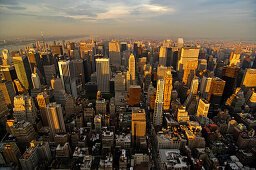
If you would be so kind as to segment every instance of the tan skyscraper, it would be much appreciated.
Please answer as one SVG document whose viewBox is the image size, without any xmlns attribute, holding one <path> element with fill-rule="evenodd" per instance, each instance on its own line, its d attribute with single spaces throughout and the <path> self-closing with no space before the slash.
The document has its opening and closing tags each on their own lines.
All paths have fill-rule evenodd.
<svg viewBox="0 0 256 170">
<path fill-rule="evenodd" d="M 247 69 L 245 74 L 244 75 L 242 83 L 243 86 L 248 87 L 256 87 L 256 69 Z"/>
<path fill-rule="evenodd" d="M 146 134 L 146 120 L 145 111 L 144 109 L 134 108 L 132 110 L 132 136 L 135 137 L 144 137 Z"/>
<path fill-rule="evenodd" d="M 166 66 L 167 58 L 167 48 L 162 46 L 160 49 L 159 58 L 159 65 Z"/>
<path fill-rule="evenodd" d="M 189 78 L 188 80 L 189 76 L 195 77 L 193 76 L 195 76 L 195 72 L 197 68 L 198 62 L 199 61 L 196 60 L 192 61 L 186 61 L 184 66 L 183 67 L 183 77 L 182 79 L 183 83 L 187 85 L 189 82 L 188 83 Z"/>
<path fill-rule="evenodd" d="M 183 49 L 182 47 L 179 51 L 178 58 L 178 62 L 177 67 L 178 65 L 178 69 L 180 72 L 183 68 L 183 67 L 187 61 L 198 61 L 199 52 L 199 48 L 185 47 Z"/>
<path fill-rule="evenodd" d="M 56 102 L 52 103 L 51 103 L 46 106 L 46 107 L 48 122 L 52 135 L 53 134 L 60 132 L 64 132 L 66 131 L 63 117 L 62 108 L 60 104 L 56 104 Z"/>
<path fill-rule="evenodd" d="M 135 59 L 133 54 L 131 54 L 129 60 L 129 72 L 131 76 L 131 81 L 134 86 L 135 84 Z"/>
<path fill-rule="evenodd" d="M 109 53 L 110 65 L 114 66 L 118 68 L 121 64 L 121 59 L 120 48 L 119 41 L 115 40 L 111 40 L 113 41 L 109 42 Z"/>
<path fill-rule="evenodd" d="M 39 93 L 37 96 L 37 100 L 40 111 L 41 116 L 43 125 L 46 126 L 48 126 L 48 122 L 47 118 L 46 107 L 50 102 L 49 103 L 49 98 L 46 92 L 41 92 L 43 93 Z"/>
<path fill-rule="evenodd" d="M 7 105 L 12 104 L 13 104 L 15 93 L 14 87 L 12 81 L 9 81 L 3 80 L 1 81 L 0 82 L 0 90 L 2 90 L 4 97 L 5 102 Z"/>
<path fill-rule="evenodd" d="M 162 112 L 164 100 L 163 102 L 164 93 L 163 95 L 164 89 L 164 80 L 158 80 L 157 86 L 157 90 L 155 102 L 154 115 L 154 117 L 153 122 L 155 126 L 161 126 L 162 124 L 163 113 Z"/>
<path fill-rule="evenodd" d="M 164 81 L 165 81 L 164 90 L 164 101 L 163 110 L 169 110 L 170 108 L 171 96 L 171 92 L 173 87 L 172 86 L 172 75 L 170 71 L 168 71 L 165 76 Z"/>
<path fill-rule="evenodd" d="M 110 78 L 109 59 L 105 58 L 99 58 L 101 59 L 96 59 L 96 72 L 97 82 L 98 90 L 102 92 L 109 92 L 110 90 L 110 86 L 109 82 Z"/>
</svg>

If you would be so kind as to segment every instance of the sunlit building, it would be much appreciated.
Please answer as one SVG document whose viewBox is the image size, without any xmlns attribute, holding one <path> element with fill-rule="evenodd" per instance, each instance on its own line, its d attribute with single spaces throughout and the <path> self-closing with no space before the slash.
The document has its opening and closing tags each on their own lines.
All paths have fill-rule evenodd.
<svg viewBox="0 0 256 170">
<path fill-rule="evenodd" d="M 157 89 L 155 103 L 154 111 L 154 115 L 153 122 L 155 126 L 161 126 L 162 124 L 163 117 L 163 113 L 162 108 L 163 110 L 164 96 L 164 80 L 158 80 L 157 85 Z"/>
<path fill-rule="evenodd" d="M 164 88 L 164 99 L 163 110 L 169 110 L 170 108 L 171 97 L 172 87 L 173 89 L 172 84 L 172 75 L 170 71 L 166 72 L 166 74 L 164 80 L 165 83 Z"/>
<path fill-rule="evenodd" d="M 96 72 L 97 82 L 98 90 L 104 93 L 109 92 L 110 90 L 110 82 L 109 84 L 110 78 L 110 72 L 109 63 L 109 59 L 105 58 L 100 58 L 102 59 L 96 59 Z"/>
</svg>

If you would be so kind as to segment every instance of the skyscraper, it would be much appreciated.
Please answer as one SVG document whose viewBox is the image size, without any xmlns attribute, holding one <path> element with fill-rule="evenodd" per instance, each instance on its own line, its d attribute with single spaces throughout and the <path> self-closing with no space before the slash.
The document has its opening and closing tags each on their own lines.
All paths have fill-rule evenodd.
<svg viewBox="0 0 256 170">
<path fill-rule="evenodd" d="M 199 80 L 198 77 L 197 77 L 193 79 L 191 83 L 190 92 L 190 93 L 195 94 L 197 94 L 199 84 Z"/>
<path fill-rule="evenodd" d="M 0 102 L 1 100 L 0 109 L 0 123 L 3 125 L 5 125 L 6 121 L 6 116 L 8 115 L 9 111 L 7 106 L 5 102 L 4 96 L 1 89 L 0 90 Z"/>
<path fill-rule="evenodd" d="M 46 107 L 50 102 L 49 101 L 49 97 L 46 92 L 41 92 L 43 93 L 39 93 L 37 96 L 37 102 L 39 107 L 42 120 L 42 122 L 44 126 L 48 126 L 48 122 L 47 118 Z"/>
<path fill-rule="evenodd" d="M 121 60 L 120 49 L 119 41 L 115 40 L 111 40 L 113 41 L 109 42 L 109 53 L 110 65 L 112 66 L 116 66 L 114 67 L 119 68 L 121 64 Z"/>
<path fill-rule="evenodd" d="M 41 86 L 40 79 L 37 73 L 32 73 L 31 76 L 32 81 L 33 85 L 33 86 L 35 89 L 39 89 Z"/>
<path fill-rule="evenodd" d="M 145 111 L 144 109 L 134 108 L 132 110 L 132 136 L 135 138 L 144 137 L 146 134 L 146 118 Z"/>
<path fill-rule="evenodd" d="M 109 82 L 110 78 L 109 59 L 105 58 L 100 58 L 102 59 L 96 59 L 96 72 L 97 82 L 98 90 L 104 93 L 105 92 L 109 92 L 110 90 L 110 86 Z"/>
<path fill-rule="evenodd" d="M 162 120 L 163 114 L 162 112 L 164 100 L 163 102 L 164 93 L 163 95 L 164 89 L 164 80 L 160 80 L 162 79 L 158 80 L 157 85 L 157 90 L 155 102 L 154 115 L 154 120 L 153 122 L 155 126 L 161 126 L 162 124 Z"/>
<path fill-rule="evenodd" d="M 129 72 L 131 76 L 131 81 L 134 86 L 135 84 L 135 59 L 133 54 L 131 54 L 129 60 Z"/>
<path fill-rule="evenodd" d="M 169 110 L 170 108 L 171 96 L 171 92 L 173 87 L 172 86 L 172 75 L 170 71 L 167 71 L 164 79 L 165 83 L 164 88 L 164 101 L 163 110 Z"/>
<path fill-rule="evenodd" d="M 37 110 L 33 101 L 32 97 L 28 95 L 19 95 L 21 96 L 16 96 L 14 97 L 14 101 L 13 116 L 19 121 L 23 120 L 27 121 L 31 123 L 35 123 L 35 121 L 37 117 Z"/>
<path fill-rule="evenodd" d="M 187 113 L 186 108 L 187 107 L 181 106 L 182 107 L 178 108 L 177 117 L 177 121 L 180 122 L 185 122 L 189 121 L 188 111 Z"/>
<path fill-rule="evenodd" d="M 223 102 L 227 102 L 226 101 L 234 92 L 236 87 L 237 79 L 239 73 L 240 67 L 234 66 L 224 66 L 222 70 L 222 79 L 226 82 L 225 85 L 225 86 L 222 99 Z"/>
<path fill-rule="evenodd" d="M 43 68 L 44 68 L 44 72 L 47 85 L 50 86 L 51 86 L 51 80 L 53 76 L 56 76 L 56 72 L 55 67 L 54 65 L 44 65 Z"/>
<path fill-rule="evenodd" d="M 194 78 L 195 74 L 195 70 L 197 69 L 198 61 L 194 60 L 195 61 L 186 61 L 184 66 L 183 67 L 182 71 L 183 73 L 182 79 L 183 83 L 187 85 L 191 83 L 190 82 L 189 80 L 192 80 Z"/>
<path fill-rule="evenodd" d="M 179 71 L 183 69 L 183 67 L 187 61 L 198 61 L 199 52 L 199 48 L 185 47 L 183 49 L 182 47 L 179 51 L 178 58 L 178 62 L 177 66 Z"/>
<path fill-rule="evenodd" d="M 162 46 L 160 47 L 159 60 L 159 65 L 166 66 L 167 58 L 167 48 Z"/>
<path fill-rule="evenodd" d="M 126 78 L 125 74 L 122 74 L 122 72 L 118 72 L 115 77 L 114 81 L 115 85 L 115 91 L 125 91 L 126 89 Z"/>
<path fill-rule="evenodd" d="M 76 83 L 74 73 L 74 68 L 73 64 L 69 61 L 60 61 L 58 62 L 59 68 L 60 76 L 64 87 L 67 94 L 72 94 L 72 96 L 77 97 L 78 97 Z"/>
<path fill-rule="evenodd" d="M 48 122 L 52 135 L 53 134 L 60 132 L 66 132 L 66 130 L 63 117 L 62 109 L 61 105 L 54 102 L 55 103 L 50 103 L 46 106 L 46 110 L 47 114 Z"/>
<path fill-rule="evenodd" d="M 128 102 L 129 106 L 138 106 L 140 104 L 141 94 L 141 87 L 138 85 L 131 85 L 129 89 L 129 100 Z"/>
<path fill-rule="evenodd" d="M 245 73 L 244 74 L 242 82 L 242 85 L 246 87 L 256 87 L 256 69 L 247 69 Z"/>
<path fill-rule="evenodd" d="M 27 56 L 15 56 L 14 58 L 13 56 L 13 61 L 15 68 L 17 76 L 20 81 L 24 87 L 28 90 L 28 89 L 32 89 L 33 87 L 31 79 L 31 72 Z"/>
<path fill-rule="evenodd" d="M 1 89 L 4 97 L 5 102 L 7 105 L 12 104 L 13 104 L 15 94 L 15 90 L 12 82 L 10 81 L 4 80 L 0 80 L 0 91 Z"/>
</svg>

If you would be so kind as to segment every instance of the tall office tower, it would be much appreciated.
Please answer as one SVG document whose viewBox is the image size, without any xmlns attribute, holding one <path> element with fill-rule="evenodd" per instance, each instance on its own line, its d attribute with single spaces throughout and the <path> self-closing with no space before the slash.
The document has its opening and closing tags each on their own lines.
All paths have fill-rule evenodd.
<svg viewBox="0 0 256 170">
<path fill-rule="evenodd" d="M 0 143 L 0 152 L 1 162 L 0 164 L 10 165 L 10 164 L 14 163 L 18 165 L 19 163 L 19 159 L 21 155 L 20 149 L 19 148 L 15 142 L 9 142 L 7 143 Z"/>
<path fill-rule="evenodd" d="M 72 62 L 74 69 L 74 75 L 76 83 L 76 86 L 78 90 L 78 92 L 82 92 L 81 91 L 82 86 L 86 83 L 85 82 L 84 61 L 81 59 L 75 59 L 77 60 L 72 60 Z"/>
<path fill-rule="evenodd" d="M 62 45 L 53 45 L 52 44 L 51 49 L 53 55 L 58 54 L 59 55 L 63 55 L 63 50 Z"/>
<path fill-rule="evenodd" d="M 196 113 L 197 117 L 203 116 L 201 117 L 207 117 L 210 105 L 210 104 L 207 100 L 203 99 L 200 99 L 199 102 L 197 110 L 197 115 Z"/>
<path fill-rule="evenodd" d="M 123 50 L 122 54 L 124 62 L 124 66 L 128 66 L 129 64 L 129 59 L 131 52 L 128 50 L 124 51 Z"/>
<path fill-rule="evenodd" d="M 230 61 L 229 66 L 239 66 L 240 64 L 240 58 L 241 48 L 241 44 L 239 44 L 234 53 L 233 51 L 230 56 L 229 63 Z"/>
<path fill-rule="evenodd" d="M 209 103 L 220 104 L 226 82 L 223 80 L 217 77 L 215 78 L 213 78 L 211 82 L 210 88 L 208 96 L 208 99 Z"/>
<path fill-rule="evenodd" d="M 47 114 L 48 124 L 50 128 L 50 130 L 52 134 L 53 135 L 60 132 L 66 132 L 66 130 L 63 117 L 62 109 L 61 105 L 54 102 L 55 103 L 50 103 L 46 106 L 46 110 Z"/>
<path fill-rule="evenodd" d="M 187 61 L 198 61 L 199 52 L 199 48 L 189 47 L 184 47 L 179 50 L 178 57 L 178 61 L 177 66 L 178 71 L 182 71 L 182 70 L 184 66 Z"/>
<path fill-rule="evenodd" d="M 126 73 L 126 91 L 130 91 L 129 90 L 131 83 L 131 75 L 128 70 Z"/>
<path fill-rule="evenodd" d="M 182 48 L 184 44 L 183 38 L 178 38 L 177 45 L 178 48 Z"/>
<path fill-rule="evenodd" d="M 200 87 L 200 91 L 201 97 L 203 97 L 205 99 L 209 98 L 208 97 L 208 92 L 209 94 L 212 79 L 211 77 L 207 77 L 203 76 L 203 78 L 201 80 Z"/>
<path fill-rule="evenodd" d="M 134 141 L 136 141 L 140 139 L 141 137 L 145 137 L 146 133 L 146 119 L 145 110 L 143 109 L 137 108 L 133 108 L 132 111 L 132 136 Z"/>
<path fill-rule="evenodd" d="M 17 56 L 13 57 L 13 61 L 15 68 L 17 76 L 20 81 L 25 88 L 26 90 L 34 88 L 33 87 L 31 79 L 31 72 L 27 56 L 20 56 L 16 57 Z"/>
<path fill-rule="evenodd" d="M 126 89 L 126 78 L 125 74 L 122 74 L 122 72 L 118 72 L 115 77 L 114 79 L 115 91 L 125 91 Z"/>
<path fill-rule="evenodd" d="M 75 114 L 75 106 L 76 102 L 75 98 L 70 95 L 67 97 L 67 98 L 64 109 L 65 109 L 65 114 L 66 112 L 65 116 L 66 118 L 70 118 L 72 114 Z"/>
<path fill-rule="evenodd" d="M 32 73 L 31 76 L 32 81 L 33 85 L 33 86 L 35 89 L 39 89 L 41 86 L 40 79 L 37 73 Z"/>
<path fill-rule="evenodd" d="M 44 65 L 43 68 L 44 68 L 44 72 L 47 85 L 50 86 L 51 86 L 51 81 L 53 76 L 56 76 L 56 70 L 54 65 Z"/>
<path fill-rule="evenodd" d="M 4 127 L 6 123 L 7 115 L 9 114 L 9 110 L 5 102 L 4 96 L 1 89 L 0 90 L 0 102 L 1 100 L 0 109 L 0 122 Z"/>
<path fill-rule="evenodd" d="M 109 85 L 110 77 L 109 61 L 110 60 L 106 58 L 102 58 L 100 59 L 96 59 L 96 72 L 97 82 L 98 90 L 104 93 L 109 92 L 110 90 L 110 83 Z"/>
<path fill-rule="evenodd" d="M 173 66 L 173 48 L 169 47 L 167 47 L 167 57 L 166 66 L 168 67 Z"/>
<path fill-rule="evenodd" d="M 164 94 L 163 95 L 164 90 L 164 82 L 165 84 L 164 80 L 160 80 L 162 79 L 158 80 L 157 85 L 157 89 L 155 102 L 154 113 L 154 117 L 153 122 L 155 126 L 161 126 L 162 124 L 163 113 L 162 112 L 164 100 L 163 102 Z"/>
<path fill-rule="evenodd" d="M 152 95 L 154 91 L 155 93 L 156 89 L 153 87 L 152 83 L 151 83 L 148 88 L 147 93 L 147 98 L 146 102 L 147 106 L 150 106 L 150 103 L 151 99 L 150 101 L 151 93 Z"/>
<path fill-rule="evenodd" d="M 190 89 L 190 93 L 195 94 L 197 94 L 199 83 L 199 78 L 197 77 L 195 77 L 192 81 Z"/>
<path fill-rule="evenodd" d="M 151 82 L 151 72 L 147 71 L 144 71 L 144 77 L 143 86 L 144 92 L 147 92 L 148 90 L 148 88 Z"/>
<path fill-rule="evenodd" d="M 1 89 L 4 97 L 5 102 L 7 105 L 12 104 L 13 104 L 15 93 L 15 91 L 12 81 L 2 80 L 0 80 L 0 91 Z"/>
<path fill-rule="evenodd" d="M 189 85 L 191 83 L 190 80 L 192 80 L 195 76 L 195 72 L 197 68 L 198 62 L 199 61 L 186 61 L 182 71 L 183 71 L 183 75 L 182 80 L 185 85 Z"/>
<path fill-rule="evenodd" d="M 120 49 L 119 41 L 115 40 L 111 40 L 113 41 L 109 42 L 109 53 L 110 65 L 112 66 L 116 66 L 114 67 L 119 68 L 121 64 L 121 60 Z"/>
<path fill-rule="evenodd" d="M 180 122 L 185 122 L 189 121 L 188 111 L 187 113 L 186 108 L 187 107 L 181 106 L 182 107 L 178 108 L 177 116 L 177 120 L 180 124 Z"/>
<path fill-rule="evenodd" d="M 131 85 L 129 89 L 129 98 L 128 102 L 129 106 L 138 106 L 140 104 L 141 96 L 141 87 L 138 85 Z"/>
<path fill-rule="evenodd" d="M 22 144 L 32 142 L 30 141 L 34 139 L 38 136 L 37 135 L 33 126 L 32 123 L 24 121 L 18 121 L 20 122 L 15 122 L 9 125 L 11 134 L 15 137 L 16 137 L 17 141 Z"/>
<path fill-rule="evenodd" d="M 67 99 L 64 87 L 62 83 L 62 82 L 61 78 L 53 78 L 51 81 L 51 86 L 53 90 L 54 98 L 57 103 L 62 105 L 63 106 L 64 106 L 66 102 L 66 97 Z"/>
<path fill-rule="evenodd" d="M 246 71 L 243 77 L 242 84 L 244 87 L 250 87 L 250 88 L 252 87 L 256 87 L 256 69 L 246 69 Z"/>
<path fill-rule="evenodd" d="M 179 48 L 177 47 L 172 47 L 172 53 L 170 61 L 171 65 L 175 71 L 176 70 L 177 70 L 178 65 L 177 67 L 178 60 L 179 50 Z"/>
<path fill-rule="evenodd" d="M 78 97 L 76 83 L 74 73 L 74 68 L 73 64 L 69 61 L 60 61 L 58 62 L 59 68 L 60 76 L 64 87 L 67 94 L 72 94 L 72 96 L 77 97 Z"/>
<path fill-rule="evenodd" d="M 41 92 L 43 93 L 39 93 L 37 96 L 37 102 L 40 110 L 40 114 L 42 119 L 42 123 L 44 126 L 48 126 L 48 122 L 47 118 L 46 107 L 50 102 L 49 101 L 49 97 L 46 92 Z"/>
<path fill-rule="evenodd" d="M 164 79 L 165 76 L 168 71 L 171 71 L 171 67 L 158 66 L 157 69 L 157 80 Z"/>
<path fill-rule="evenodd" d="M 16 96 L 14 97 L 14 101 L 13 116 L 19 121 L 23 120 L 27 121 L 31 123 L 35 123 L 35 121 L 37 117 L 37 110 L 36 108 L 32 97 L 27 95 L 19 95 L 21 96 Z"/>
<path fill-rule="evenodd" d="M 167 48 L 162 46 L 160 47 L 159 60 L 159 65 L 166 66 L 167 58 Z"/>
<path fill-rule="evenodd" d="M 41 74 L 45 73 L 43 71 L 43 67 L 40 57 L 39 53 L 33 52 L 29 52 L 28 55 L 28 60 L 30 65 L 30 69 L 33 70 L 34 70 L 34 69 L 36 66 Z"/>
<path fill-rule="evenodd" d="M 236 87 L 237 79 L 239 73 L 240 67 L 234 66 L 224 66 L 222 70 L 222 79 L 226 82 L 223 94 L 222 101 L 222 102 L 226 102 L 226 101 L 234 92 Z"/>
<path fill-rule="evenodd" d="M 166 74 L 164 80 L 165 81 L 164 88 L 164 99 L 163 110 L 169 110 L 170 108 L 171 97 L 172 87 L 173 89 L 172 84 L 172 75 L 170 71 L 166 72 Z"/>
<path fill-rule="evenodd" d="M 2 75 L 3 76 L 2 79 L 13 81 L 13 80 L 17 79 L 17 76 L 14 66 L 10 65 L 12 66 L 9 65 L 7 66 L 0 66 L 0 72 Z"/>
<path fill-rule="evenodd" d="M 129 60 L 129 72 L 131 76 L 131 81 L 134 86 L 135 84 L 135 59 L 133 54 L 131 54 Z"/>
</svg>

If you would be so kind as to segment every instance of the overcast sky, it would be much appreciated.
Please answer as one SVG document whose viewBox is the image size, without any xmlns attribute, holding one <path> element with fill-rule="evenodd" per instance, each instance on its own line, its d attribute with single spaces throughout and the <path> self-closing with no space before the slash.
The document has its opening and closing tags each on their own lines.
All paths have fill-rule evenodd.
<svg viewBox="0 0 256 170">
<path fill-rule="evenodd" d="M 122 0 L 29 0 L 0 0 L 0 38 L 40 36 L 42 31 L 47 36 L 90 35 L 117 35 L 140 36 L 151 36 L 174 37 L 197 38 L 234 39 L 241 40 L 245 40 L 249 39 L 256 40 L 256 0 Z"/>
</svg>

